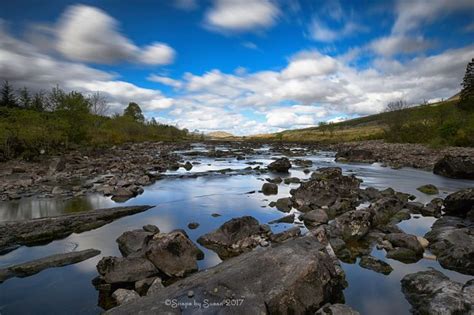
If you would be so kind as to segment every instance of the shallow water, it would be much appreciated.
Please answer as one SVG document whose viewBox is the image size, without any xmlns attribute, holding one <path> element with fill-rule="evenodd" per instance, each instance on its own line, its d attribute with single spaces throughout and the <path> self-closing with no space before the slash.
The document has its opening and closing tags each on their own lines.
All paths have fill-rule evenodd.
<svg viewBox="0 0 474 315">
<path fill-rule="evenodd" d="M 43 246 L 24 247 L 0 257 L 0 267 L 22 262 L 56 253 L 93 248 L 101 250 L 101 255 L 77 264 L 61 268 L 49 269 L 31 277 L 11 279 L 0 285 L 0 314 L 36 314 L 40 313 L 97 314 L 102 310 L 97 305 L 98 293 L 90 282 L 97 274 L 95 267 L 102 256 L 120 255 L 115 239 L 125 231 L 139 228 L 146 224 L 156 224 L 164 233 L 177 228 L 185 229 L 193 241 L 201 235 L 218 227 L 229 219 L 245 215 L 253 215 L 263 224 L 286 214 L 268 206 L 269 202 L 289 195 L 289 190 L 299 184 L 279 184 L 279 196 L 265 196 L 258 192 L 265 178 L 276 176 L 270 173 L 259 175 L 216 175 L 193 178 L 165 178 L 146 188 L 143 194 L 124 203 L 118 204 L 105 197 L 97 195 L 63 201 L 51 199 L 23 199 L 18 201 L 0 203 L 0 221 L 35 218 L 91 209 L 123 205 L 147 204 L 156 206 L 145 212 L 123 218 L 95 230 L 70 236 Z M 363 314 L 408 314 L 410 308 L 401 291 L 400 280 L 406 274 L 432 267 L 439 269 L 454 280 L 465 282 L 469 277 L 453 271 L 445 270 L 435 261 L 424 259 L 414 264 L 405 264 L 385 258 L 385 252 L 374 249 L 373 255 L 391 264 L 395 270 L 388 276 L 364 269 L 355 264 L 342 264 L 349 286 L 344 292 L 347 303 Z M 395 170 L 375 164 L 336 164 L 332 152 L 319 152 L 313 155 L 300 157 L 314 161 L 311 169 L 328 166 L 340 166 L 346 174 L 354 174 L 363 180 L 362 186 L 370 186 L 382 189 L 391 187 L 398 191 L 414 194 L 418 201 L 425 203 L 437 196 L 429 196 L 417 191 L 416 187 L 429 183 L 438 186 L 441 196 L 462 188 L 473 186 L 471 181 L 454 180 L 441 177 L 428 172 L 407 168 Z M 237 170 L 248 167 L 247 162 L 259 162 L 267 165 L 275 155 L 271 155 L 267 147 L 261 147 L 258 154 L 240 162 L 235 159 L 214 159 L 203 157 L 189 157 L 190 162 L 199 162 L 189 173 L 182 169 L 167 174 L 172 175 L 192 173 L 229 168 Z M 399 225 L 405 232 L 422 236 L 429 230 L 434 219 L 424 217 L 401 222 Z M 219 257 L 211 251 L 201 247 L 206 258 L 198 263 L 201 269 L 220 263 Z M 291 168 L 290 177 L 308 178 L 310 174 L 304 174 L 301 167 Z M 290 224 L 271 225 L 274 232 L 289 228 Z M 187 224 L 194 221 L 201 225 L 195 230 L 188 230 Z M 197 145 L 192 149 L 202 152 L 206 150 L 205 145 Z M 212 213 L 219 213 L 221 217 L 211 217 Z M 217 148 L 224 151 L 226 147 Z"/>
</svg>

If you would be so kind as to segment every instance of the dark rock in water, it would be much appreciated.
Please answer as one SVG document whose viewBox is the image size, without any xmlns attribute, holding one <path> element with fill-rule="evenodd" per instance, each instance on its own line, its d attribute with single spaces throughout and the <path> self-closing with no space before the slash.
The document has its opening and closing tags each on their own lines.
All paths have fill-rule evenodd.
<svg viewBox="0 0 474 315">
<path fill-rule="evenodd" d="M 433 225 L 431 230 L 424 237 L 430 242 L 428 247 L 431 252 L 436 255 L 440 265 L 447 269 L 454 270 L 464 274 L 474 275 L 474 222 L 468 219 L 464 219 L 456 217 L 444 216 L 436 221 Z"/>
<path fill-rule="evenodd" d="M 143 225 L 143 230 L 147 232 L 149 232 L 155 234 L 160 232 L 159 228 L 156 226 L 154 225 L 148 224 L 144 226 Z"/>
<path fill-rule="evenodd" d="M 434 269 L 428 270 L 406 275 L 401 281 L 403 293 L 413 308 L 412 313 L 417 314 L 471 314 L 474 310 L 474 283 L 473 279 L 464 284 L 452 281 L 446 276 L 440 272 Z"/>
<path fill-rule="evenodd" d="M 350 307 L 344 304 L 327 304 L 318 310 L 315 314 L 316 315 L 358 315 L 361 314 Z"/>
<path fill-rule="evenodd" d="M 294 159 L 292 163 L 300 167 L 311 167 L 313 164 L 314 163 L 310 160 L 298 159 Z"/>
<path fill-rule="evenodd" d="M 101 209 L 53 217 L 16 221 L 9 221 L 0 223 L 0 252 L 5 249 L 15 245 L 31 245 L 48 243 L 56 239 L 64 238 L 73 233 L 79 233 L 97 228 L 109 223 L 118 218 L 129 215 L 145 211 L 151 208 L 150 206 L 132 206 L 128 207 L 120 207 L 105 209 Z"/>
<path fill-rule="evenodd" d="M 191 222 L 188 224 L 188 228 L 191 229 L 195 229 L 199 227 L 199 223 L 195 222 Z"/>
<path fill-rule="evenodd" d="M 281 177 L 276 177 L 272 179 L 267 179 L 268 182 L 272 183 L 279 184 L 283 181 Z"/>
<path fill-rule="evenodd" d="M 12 277 L 28 277 L 49 268 L 60 267 L 77 263 L 83 261 L 100 254 L 100 251 L 95 249 L 88 249 L 86 250 L 78 251 L 53 255 L 31 261 L 11 266 L 4 269 L 0 269 L 0 283 Z"/>
<path fill-rule="evenodd" d="M 125 304 L 133 301 L 139 298 L 140 297 L 138 293 L 133 290 L 129 290 L 120 288 L 113 292 L 112 297 L 116 302 L 118 306 L 119 305 Z"/>
<path fill-rule="evenodd" d="M 290 214 L 290 215 L 285 216 L 281 218 L 268 222 L 269 224 L 284 223 L 293 223 L 294 221 L 295 216 L 294 214 Z"/>
<path fill-rule="evenodd" d="M 193 166 L 189 161 L 187 162 L 183 165 L 183 167 L 186 171 L 190 171 L 193 167 Z"/>
<path fill-rule="evenodd" d="M 363 256 L 360 261 L 359 264 L 362 268 L 373 270 L 373 271 L 387 275 L 391 273 L 394 269 L 387 263 L 372 256 Z"/>
<path fill-rule="evenodd" d="M 302 220 L 308 228 L 314 227 L 328 222 L 328 216 L 327 214 L 324 210 L 320 209 L 316 209 L 318 210 L 313 210 L 306 213 L 300 216 L 300 220 Z"/>
<path fill-rule="evenodd" d="M 279 243 L 283 242 L 289 239 L 291 239 L 297 237 L 301 235 L 301 231 L 299 227 L 292 227 L 292 228 L 276 234 L 272 234 L 270 237 L 270 239 L 272 242 Z"/>
<path fill-rule="evenodd" d="M 271 171 L 278 172 L 286 173 L 291 168 L 291 164 L 288 158 L 280 158 L 273 162 L 268 165 L 268 169 Z"/>
<path fill-rule="evenodd" d="M 436 174 L 447 177 L 451 178 L 462 179 L 474 179 L 474 156 L 450 156 L 448 155 L 439 160 L 434 166 L 433 171 Z"/>
<path fill-rule="evenodd" d="M 405 263 L 411 263 L 415 262 L 419 260 L 423 257 L 424 249 L 420 243 L 417 237 L 413 235 L 404 233 L 391 233 L 386 235 L 385 234 L 385 239 L 393 246 L 392 250 L 388 251 L 387 256 L 389 258 L 395 259 Z"/>
<path fill-rule="evenodd" d="M 213 217 L 219 217 L 222 215 L 218 213 L 214 213 L 210 215 Z"/>
<path fill-rule="evenodd" d="M 405 203 L 398 198 L 394 197 L 385 197 L 378 200 L 370 205 L 369 210 L 373 215 L 372 224 L 375 226 L 385 225 L 385 224 L 389 223 L 396 214 L 403 209 Z"/>
<path fill-rule="evenodd" d="M 468 188 L 456 192 L 449 195 L 445 198 L 444 203 L 445 208 L 444 210 L 447 214 L 452 215 L 465 217 L 469 211 L 471 211 L 474 207 L 474 188 Z"/>
<path fill-rule="evenodd" d="M 276 184 L 272 183 L 264 183 L 261 189 L 262 193 L 266 195 L 269 195 L 278 194 L 278 187 Z"/>
<path fill-rule="evenodd" d="M 255 247 L 258 246 L 262 236 L 269 232 L 261 226 L 257 220 L 250 216 L 245 216 L 243 217 L 231 219 L 215 230 L 198 238 L 197 242 L 205 247 L 216 251 L 221 259 L 226 259 L 230 257 L 238 255 Z"/>
<path fill-rule="evenodd" d="M 288 185 L 289 184 L 296 183 L 300 183 L 300 179 L 296 177 L 289 177 L 291 178 L 286 178 L 284 179 L 284 183 Z"/>
<path fill-rule="evenodd" d="M 275 205 L 277 209 L 283 212 L 288 212 L 292 209 L 292 205 L 293 203 L 291 199 L 291 198 L 286 197 L 288 198 L 281 198 L 276 201 Z"/>
<path fill-rule="evenodd" d="M 194 274 L 167 287 L 152 295 L 141 298 L 108 311 L 108 314 L 129 314 L 141 312 L 145 314 L 152 313 L 157 314 L 187 312 L 192 313 L 202 312 L 198 305 L 191 305 L 186 308 L 182 307 L 174 308 L 162 302 L 168 299 L 184 303 L 189 301 L 188 292 L 193 290 L 193 299 L 200 301 L 207 299 L 209 303 L 221 303 L 212 308 L 212 312 L 222 314 L 226 313 L 255 314 L 298 314 L 313 313 L 327 303 L 337 303 L 342 301 L 342 291 L 345 285 L 343 271 L 326 250 L 325 246 L 320 244 L 314 237 L 302 237 L 262 250 L 250 252 L 228 260 L 208 270 Z M 230 297 L 237 300 L 242 299 L 238 308 L 234 306 L 227 306 L 221 302 Z"/>
<path fill-rule="evenodd" d="M 364 149 L 360 149 L 350 148 L 351 149 L 342 150 L 336 153 L 336 160 L 339 161 L 355 162 L 364 163 L 372 163 L 376 162 L 376 159 L 372 151 Z"/>
<path fill-rule="evenodd" d="M 135 230 L 131 231 L 127 231 L 122 234 L 116 241 L 118 244 L 120 251 L 124 257 L 129 256 L 129 255 L 139 251 L 146 246 L 149 240 L 153 237 L 154 233 L 147 232 L 143 230 Z"/>
<path fill-rule="evenodd" d="M 345 213 L 335 219 L 334 225 L 340 232 L 344 240 L 360 239 L 366 235 L 369 231 L 371 227 L 371 221 L 372 215 L 370 212 L 363 210 L 354 210 Z"/>
<path fill-rule="evenodd" d="M 158 270 L 148 259 L 140 257 L 114 257 L 108 256 L 101 259 L 97 265 L 97 269 L 99 273 L 103 278 L 105 282 L 110 284 L 119 283 L 130 283 L 150 277 L 158 275 Z"/>
<path fill-rule="evenodd" d="M 435 185 L 429 184 L 425 185 L 424 185 L 417 188 L 417 190 L 426 194 L 430 195 L 434 195 L 439 194 L 439 190 L 438 189 Z"/>
<path fill-rule="evenodd" d="M 360 180 L 352 176 L 343 176 L 340 168 L 323 168 L 318 170 L 311 175 L 311 179 L 307 182 L 303 182 L 298 188 L 291 191 L 294 205 L 293 206 L 300 210 L 305 208 L 312 209 L 327 207 L 331 208 L 338 200 L 344 199 L 348 201 L 352 209 L 344 209 L 347 210 L 351 210 L 355 209 L 358 199 Z"/>
<path fill-rule="evenodd" d="M 443 199 L 439 198 L 435 198 L 432 200 L 425 206 L 420 211 L 423 216 L 427 216 L 440 217 L 443 204 Z"/>
<path fill-rule="evenodd" d="M 204 259 L 204 254 L 182 231 L 177 230 L 164 234 L 157 234 L 149 242 L 145 252 L 145 257 L 153 263 L 158 270 L 170 277 L 183 277 L 193 272 L 198 270 L 197 259 Z"/>
</svg>

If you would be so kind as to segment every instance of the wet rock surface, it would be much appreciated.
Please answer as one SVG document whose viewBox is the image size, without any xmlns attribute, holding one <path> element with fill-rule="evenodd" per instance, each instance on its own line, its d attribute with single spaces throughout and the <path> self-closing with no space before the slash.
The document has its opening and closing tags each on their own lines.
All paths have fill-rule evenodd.
<svg viewBox="0 0 474 315">
<path fill-rule="evenodd" d="M 53 255 L 8 267 L 0 270 L 0 283 L 12 277 L 25 277 L 33 275 L 49 268 L 60 267 L 80 262 L 101 254 L 100 251 L 95 249 L 88 249 L 86 250 L 78 251 Z"/>
<path fill-rule="evenodd" d="M 179 313 L 185 310 L 183 306 L 175 308 L 163 302 L 168 299 L 184 302 L 194 299 L 200 301 L 206 299 L 211 303 L 222 303 L 226 299 L 234 299 L 239 301 L 238 312 L 247 314 L 278 313 L 292 313 L 297 314 L 315 312 L 327 303 L 336 303 L 342 300 L 342 290 L 345 284 L 343 272 L 326 251 L 326 247 L 322 245 L 313 237 L 301 237 L 283 243 L 279 245 L 258 251 L 253 251 L 228 260 L 206 271 L 199 272 L 187 278 L 177 282 L 150 296 L 144 297 L 110 310 L 108 314 L 118 314 L 142 312 L 147 313 Z M 224 305 L 215 307 L 212 312 L 221 313 L 232 312 L 231 306 Z M 198 306 L 189 306 L 186 311 L 191 313 L 199 311 Z M 192 291 L 192 298 L 189 297 L 189 291 Z M 295 270 L 294 265 L 300 266 Z"/>
<path fill-rule="evenodd" d="M 402 285 L 402 290 L 408 300 L 413 307 L 412 312 L 415 314 L 470 314 L 474 309 L 474 283 L 472 280 L 464 284 L 452 281 L 442 273 L 433 269 L 428 270 L 406 275 L 401 281 Z"/>
<path fill-rule="evenodd" d="M 458 156 L 454 156 L 448 155 L 439 160 L 434 166 L 433 171 L 436 174 L 441 175 L 447 177 L 459 179 L 474 179 L 474 155 L 470 155 Z"/>
<path fill-rule="evenodd" d="M 291 163 L 288 158 L 281 158 L 269 164 L 267 168 L 271 171 L 276 172 L 286 173 L 291 167 L 292 166 Z"/>
<path fill-rule="evenodd" d="M 444 210 L 447 214 L 452 215 L 456 215 L 464 217 L 467 216 L 468 212 L 472 211 L 474 208 L 474 188 L 467 188 L 451 194 L 446 197 L 444 201 Z"/>
<path fill-rule="evenodd" d="M 148 210 L 152 206 L 132 206 L 128 207 L 120 207 L 105 209 L 101 209 L 74 214 L 52 217 L 19 221 L 14 221 L 0 222 L 0 252 L 15 248 L 19 245 L 26 245 L 43 244 L 48 243 L 54 240 L 63 238 L 73 233 L 79 233 L 97 228 L 109 223 L 116 219 Z"/>
</svg>

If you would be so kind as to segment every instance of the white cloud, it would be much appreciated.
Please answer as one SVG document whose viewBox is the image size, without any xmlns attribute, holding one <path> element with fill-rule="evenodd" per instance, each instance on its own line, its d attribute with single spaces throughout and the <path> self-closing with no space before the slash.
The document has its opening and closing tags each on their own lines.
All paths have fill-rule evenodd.
<svg viewBox="0 0 474 315">
<path fill-rule="evenodd" d="M 173 79 L 168 77 L 160 76 L 153 74 L 151 74 L 147 79 L 150 81 L 159 83 L 170 86 L 175 88 L 179 88 L 182 87 L 182 82 L 178 80 Z"/>
<path fill-rule="evenodd" d="M 163 43 L 155 43 L 146 47 L 145 47 L 139 58 L 142 63 L 152 65 L 165 65 L 170 64 L 174 61 L 175 55 L 175 51 L 169 46 Z"/>
<path fill-rule="evenodd" d="M 324 117 L 328 113 L 325 109 L 320 107 L 299 105 L 294 105 L 290 107 L 278 108 L 269 111 L 266 116 L 268 126 L 283 128 L 285 129 L 292 128 L 303 128 L 307 127 L 314 126 L 320 118 Z"/>
<path fill-rule="evenodd" d="M 353 22 L 349 21 L 344 23 L 342 27 L 338 28 L 330 28 L 323 22 L 319 19 L 314 19 L 310 25 L 309 30 L 311 38 L 316 41 L 325 42 L 333 42 L 344 38 L 354 34 L 358 32 L 365 32 L 367 29 Z"/>
<path fill-rule="evenodd" d="M 392 29 L 392 33 L 406 33 L 409 31 L 415 30 L 424 23 L 433 21 L 439 16 L 462 10 L 474 10 L 474 1 L 470 0 L 419 0 L 415 1 L 399 0 L 396 7 L 397 13 L 397 17 Z"/>
<path fill-rule="evenodd" d="M 391 36 L 382 37 L 377 39 L 370 44 L 370 46 L 377 54 L 385 56 L 389 56 L 396 55 L 400 53 L 413 53 L 425 50 L 432 46 L 432 43 L 426 40 L 421 36 L 414 37 L 410 37 L 403 35 L 389 35 Z"/>
<path fill-rule="evenodd" d="M 288 66 L 282 71 L 282 75 L 287 78 L 294 78 L 314 76 L 327 75 L 333 73 L 337 70 L 337 62 L 331 57 L 322 55 L 315 51 L 313 52 L 307 52 L 297 55 L 293 58 Z"/>
<path fill-rule="evenodd" d="M 138 47 L 130 40 L 120 33 L 117 21 L 105 12 L 97 8 L 84 5 L 73 5 L 66 10 L 61 17 L 57 26 L 56 34 L 57 38 L 57 50 L 67 58 L 74 61 L 101 63 L 109 64 L 121 61 L 126 61 L 139 62 L 152 65 L 161 65 L 171 63 L 174 59 L 175 53 L 173 49 L 167 45 L 162 43 L 155 43 L 142 49 Z"/>
<path fill-rule="evenodd" d="M 267 28 L 274 24 L 280 12 L 276 4 L 269 0 L 247 0 L 243 1 L 239 0 L 214 0 L 214 6 L 206 13 L 205 22 L 208 27 L 220 31 L 225 31 L 235 32 L 250 31 L 258 29 Z"/>
</svg>

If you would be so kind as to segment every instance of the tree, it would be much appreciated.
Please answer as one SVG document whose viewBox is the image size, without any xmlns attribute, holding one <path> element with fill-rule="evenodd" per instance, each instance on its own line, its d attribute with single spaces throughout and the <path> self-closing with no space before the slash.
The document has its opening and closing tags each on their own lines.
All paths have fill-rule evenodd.
<svg viewBox="0 0 474 315">
<path fill-rule="evenodd" d="M 474 107 L 474 58 L 468 63 L 465 75 L 463 79 L 462 85 L 462 89 L 460 94 L 460 98 L 459 107 L 466 110 L 473 109 Z"/>
<path fill-rule="evenodd" d="M 131 102 L 130 102 L 128 106 L 125 108 L 124 112 L 124 116 L 130 117 L 131 118 L 135 121 L 143 123 L 145 120 L 144 116 L 141 109 L 137 103 Z"/>
<path fill-rule="evenodd" d="M 12 87 L 9 83 L 8 81 L 4 81 L 1 91 L 1 95 L 0 104 L 1 107 L 16 107 L 17 105 L 16 98 Z"/>
<path fill-rule="evenodd" d="M 409 107 L 405 100 L 401 99 L 395 101 L 393 101 L 387 104 L 386 107 L 385 111 L 387 112 L 391 112 L 398 111 L 405 109 Z"/>
<path fill-rule="evenodd" d="M 31 109 L 35 110 L 40 112 L 45 110 L 46 103 L 44 91 L 40 91 L 36 93 L 35 93 L 34 97 L 33 97 L 31 105 Z"/>
<path fill-rule="evenodd" d="M 24 108 L 30 108 L 32 103 L 32 99 L 27 88 L 25 87 L 18 91 L 18 96 L 19 94 L 18 101 L 19 105 Z"/>
<path fill-rule="evenodd" d="M 53 88 L 52 89 L 48 95 L 47 100 L 47 104 L 44 104 L 46 110 L 46 108 L 50 110 L 50 111 L 54 111 L 60 107 L 66 95 L 66 93 L 58 86 L 57 86 Z"/>
<path fill-rule="evenodd" d="M 97 92 L 93 93 L 89 98 L 89 100 L 91 108 L 91 113 L 97 115 L 102 116 L 106 116 L 109 110 L 109 107 L 107 97 L 103 94 L 97 91 Z"/>
</svg>

